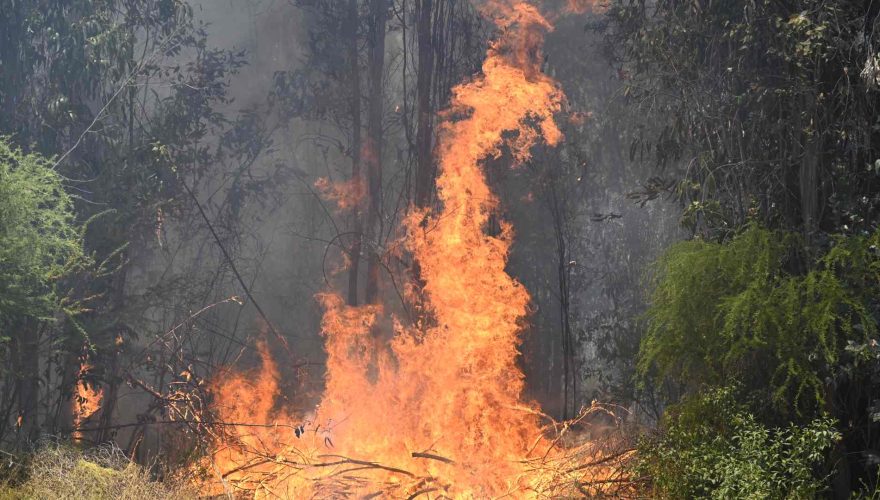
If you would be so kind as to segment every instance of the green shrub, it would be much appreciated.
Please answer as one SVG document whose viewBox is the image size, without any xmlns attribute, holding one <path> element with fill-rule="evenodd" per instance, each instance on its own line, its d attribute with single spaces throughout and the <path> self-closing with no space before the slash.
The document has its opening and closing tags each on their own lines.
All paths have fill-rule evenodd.
<svg viewBox="0 0 880 500">
<path fill-rule="evenodd" d="M 752 225 L 725 244 L 697 240 L 682 242 L 671 247 L 656 265 L 651 302 L 647 314 L 648 330 L 641 344 L 638 371 L 643 380 L 673 380 L 685 386 L 686 392 L 694 393 L 704 387 L 721 387 L 732 379 L 745 384 L 747 389 L 770 392 L 779 409 L 785 411 L 795 403 L 796 408 L 815 410 L 824 399 L 824 380 L 831 375 L 850 341 L 867 342 L 877 333 L 877 326 L 868 306 L 880 291 L 880 256 L 877 251 L 880 235 L 837 237 L 827 252 L 813 261 L 806 272 L 794 273 L 789 270 L 802 248 L 797 237 Z"/>
<path fill-rule="evenodd" d="M 667 412 L 660 434 L 640 441 L 634 474 L 649 480 L 651 495 L 658 498 L 684 499 L 699 498 L 798 499 L 815 497 L 823 488 L 825 477 L 819 472 L 829 450 L 840 437 L 830 419 L 817 419 L 804 426 L 791 425 L 783 428 L 768 428 L 759 423 L 743 406 L 737 403 L 732 389 L 717 389 L 687 399 Z"/>
<path fill-rule="evenodd" d="M 62 185 L 62 178 L 47 159 L 35 154 L 26 154 L 10 145 L 5 138 L 0 137 L 0 321 L 23 316 L 40 318 L 53 315 L 56 311 L 58 299 L 54 286 L 64 274 L 68 265 L 82 255 L 81 235 L 75 224 L 72 200 Z"/>
</svg>

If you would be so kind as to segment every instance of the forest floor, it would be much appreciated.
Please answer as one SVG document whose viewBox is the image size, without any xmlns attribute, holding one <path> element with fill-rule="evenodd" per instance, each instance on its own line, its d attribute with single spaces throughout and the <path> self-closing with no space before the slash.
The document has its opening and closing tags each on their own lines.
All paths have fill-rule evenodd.
<svg viewBox="0 0 880 500">
<path fill-rule="evenodd" d="M 118 450 L 110 448 L 98 448 L 84 452 L 68 446 L 51 444 L 43 447 L 36 453 L 23 459 L 11 456 L 4 457 L 0 479 L 0 500 L 33 500 L 54 499 L 99 500 L 109 499 L 118 500 L 133 500 L 152 499 L 185 500 L 198 498 L 198 493 L 187 485 L 152 479 L 148 469 L 130 461 Z"/>
</svg>

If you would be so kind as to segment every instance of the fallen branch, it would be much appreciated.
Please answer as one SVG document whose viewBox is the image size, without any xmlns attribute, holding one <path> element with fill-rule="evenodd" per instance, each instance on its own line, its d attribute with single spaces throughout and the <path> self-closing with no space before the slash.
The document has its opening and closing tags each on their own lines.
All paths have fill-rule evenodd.
<svg viewBox="0 0 880 500">
<path fill-rule="evenodd" d="M 421 458 L 435 460 L 445 463 L 450 464 L 455 464 L 455 461 L 438 455 L 421 452 L 414 452 L 410 455 L 414 458 Z"/>
<path fill-rule="evenodd" d="M 597 460 L 578 465 L 578 466 L 570 468 L 564 471 L 565 473 L 569 473 L 604 464 L 608 463 L 623 457 L 635 451 L 635 449 L 631 448 L 609 455 Z"/>
<path fill-rule="evenodd" d="M 413 500 L 419 496 L 425 494 L 439 490 L 440 489 L 436 487 L 432 487 L 430 488 L 426 488 L 418 491 L 407 497 L 407 500 Z"/>
<path fill-rule="evenodd" d="M 402 469 L 383 465 L 373 462 L 359 460 L 337 455 L 322 455 L 318 458 L 325 457 L 341 458 L 341 460 L 334 462 L 313 464 L 309 464 L 309 466 L 317 466 L 321 467 L 346 464 L 347 463 L 366 466 L 385 470 L 392 472 L 403 474 L 409 477 L 416 477 L 415 474 Z"/>
</svg>

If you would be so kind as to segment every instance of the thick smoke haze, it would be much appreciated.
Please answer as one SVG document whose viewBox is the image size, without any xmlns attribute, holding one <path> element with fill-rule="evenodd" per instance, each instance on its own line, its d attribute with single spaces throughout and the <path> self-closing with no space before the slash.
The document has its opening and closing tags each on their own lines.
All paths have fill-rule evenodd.
<svg viewBox="0 0 880 500">
<path fill-rule="evenodd" d="M 568 113 L 574 118 L 565 125 L 566 142 L 556 151 L 551 151 L 528 165 L 511 170 L 502 163 L 490 173 L 501 188 L 502 207 L 516 230 L 509 271 L 526 285 L 533 298 L 532 312 L 523 334 L 524 367 L 528 376 L 528 390 L 549 412 L 562 412 L 562 308 L 560 302 L 559 274 L 554 257 L 559 250 L 557 231 L 563 233 L 571 301 L 567 306 L 576 348 L 578 401 L 582 403 L 605 396 L 610 387 L 626 386 L 632 373 L 608 360 L 621 361 L 632 356 L 637 347 L 638 327 L 632 318 L 640 313 L 645 299 L 640 289 L 649 263 L 673 240 L 680 236 L 675 205 L 662 199 L 641 208 L 628 197 L 646 177 L 646 169 L 628 158 L 623 125 L 608 117 L 620 101 L 618 75 L 604 57 L 601 36 L 589 28 L 587 15 L 564 18 L 547 37 L 545 70 L 560 82 L 568 97 Z M 295 172 L 277 194 L 278 203 L 253 208 L 254 252 L 265 252 L 259 268 L 255 270 L 254 293 L 265 305 L 271 319 L 285 333 L 294 336 L 296 353 L 319 363 L 322 356 L 318 308 L 313 296 L 326 288 L 325 274 L 340 262 L 325 260 L 325 243 L 330 234 L 332 211 L 326 212 L 312 185 L 320 177 L 345 178 L 350 162 L 330 141 L 343 139 L 330 124 L 297 118 L 273 134 L 275 151 L 259 160 L 269 168 L 280 163 Z M 273 111 L 267 103 L 275 73 L 296 71 L 304 65 L 310 27 L 309 12 L 279 0 L 229 2 L 218 0 L 197 3 L 197 17 L 206 23 L 213 44 L 226 49 L 247 51 L 247 66 L 232 79 L 233 108 L 255 107 L 269 117 Z M 396 72 L 389 73 L 388 108 L 399 105 L 399 62 Z M 554 210 L 561 209 L 565 226 L 555 229 L 553 218 Z M 398 34 L 387 35 L 391 50 L 400 43 Z M 629 325 L 631 338 L 622 338 L 620 325 Z M 555 196 L 566 206 L 553 208 L 549 198 Z M 393 165 L 395 151 L 386 148 L 389 163 Z"/>
</svg>

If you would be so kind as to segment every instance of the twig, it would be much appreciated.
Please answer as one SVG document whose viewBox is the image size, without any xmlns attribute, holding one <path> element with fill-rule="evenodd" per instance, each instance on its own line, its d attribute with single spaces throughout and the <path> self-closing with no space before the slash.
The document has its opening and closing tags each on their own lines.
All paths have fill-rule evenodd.
<svg viewBox="0 0 880 500">
<path fill-rule="evenodd" d="M 610 462 L 623 457 L 636 450 L 632 448 L 615 453 L 594 461 L 578 465 L 578 466 L 567 469 L 564 473 L 570 473 L 587 468 L 596 466 Z"/>
<path fill-rule="evenodd" d="M 375 462 L 364 461 L 350 458 L 339 455 L 321 455 L 321 457 L 329 457 L 340 458 L 341 460 L 334 462 L 324 462 L 316 464 L 309 464 L 312 466 L 317 466 L 322 467 L 326 466 L 339 465 L 348 463 L 367 466 L 381 469 L 406 475 L 409 477 L 415 477 L 414 474 L 405 470 L 393 467 L 381 465 Z"/>
<path fill-rule="evenodd" d="M 91 122 L 81 134 L 73 146 L 69 149 L 56 161 L 52 167 L 54 171 L 73 151 L 79 147 L 87 133 L 89 133 L 94 126 L 101 118 L 104 113 L 124 89 L 128 87 L 129 82 L 149 63 L 160 53 L 165 50 L 164 45 L 182 31 L 182 25 L 176 32 L 172 34 L 164 41 L 160 44 L 149 58 L 140 62 L 123 81 L 119 87 L 99 111 Z"/>
<path fill-rule="evenodd" d="M 414 452 L 410 455 L 415 458 L 422 458 L 436 460 L 444 463 L 451 464 L 455 464 L 455 461 L 448 458 L 433 454 L 421 452 Z"/>
<path fill-rule="evenodd" d="M 181 179 L 181 184 L 194 202 L 201 216 L 208 228 L 239 283 L 249 300 L 251 301 L 258 313 L 265 322 L 267 326 L 291 358 L 293 358 L 293 354 L 287 342 L 276 329 L 253 296 L 249 288 L 243 279 L 236 267 L 233 260 L 220 239 L 204 210 L 194 193 L 183 179 Z"/>
<path fill-rule="evenodd" d="M 76 429 L 83 432 L 107 430 L 114 430 L 145 425 L 171 425 L 176 424 L 180 425 L 189 424 L 199 424 L 208 427 L 214 426 L 231 427 L 271 428 L 281 427 L 295 430 L 299 425 L 276 423 L 251 423 L 229 422 L 210 422 L 198 420 L 161 420 L 157 421 L 148 421 L 97 427 L 85 427 Z M 162 397 L 157 393 L 150 393 L 157 398 Z"/>
<path fill-rule="evenodd" d="M 421 495 L 429 493 L 434 491 L 438 491 L 440 489 L 436 487 L 429 487 L 431 488 L 427 488 L 417 491 L 408 497 L 407 496 L 407 500 L 412 500 L 416 498 Z"/>
</svg>

